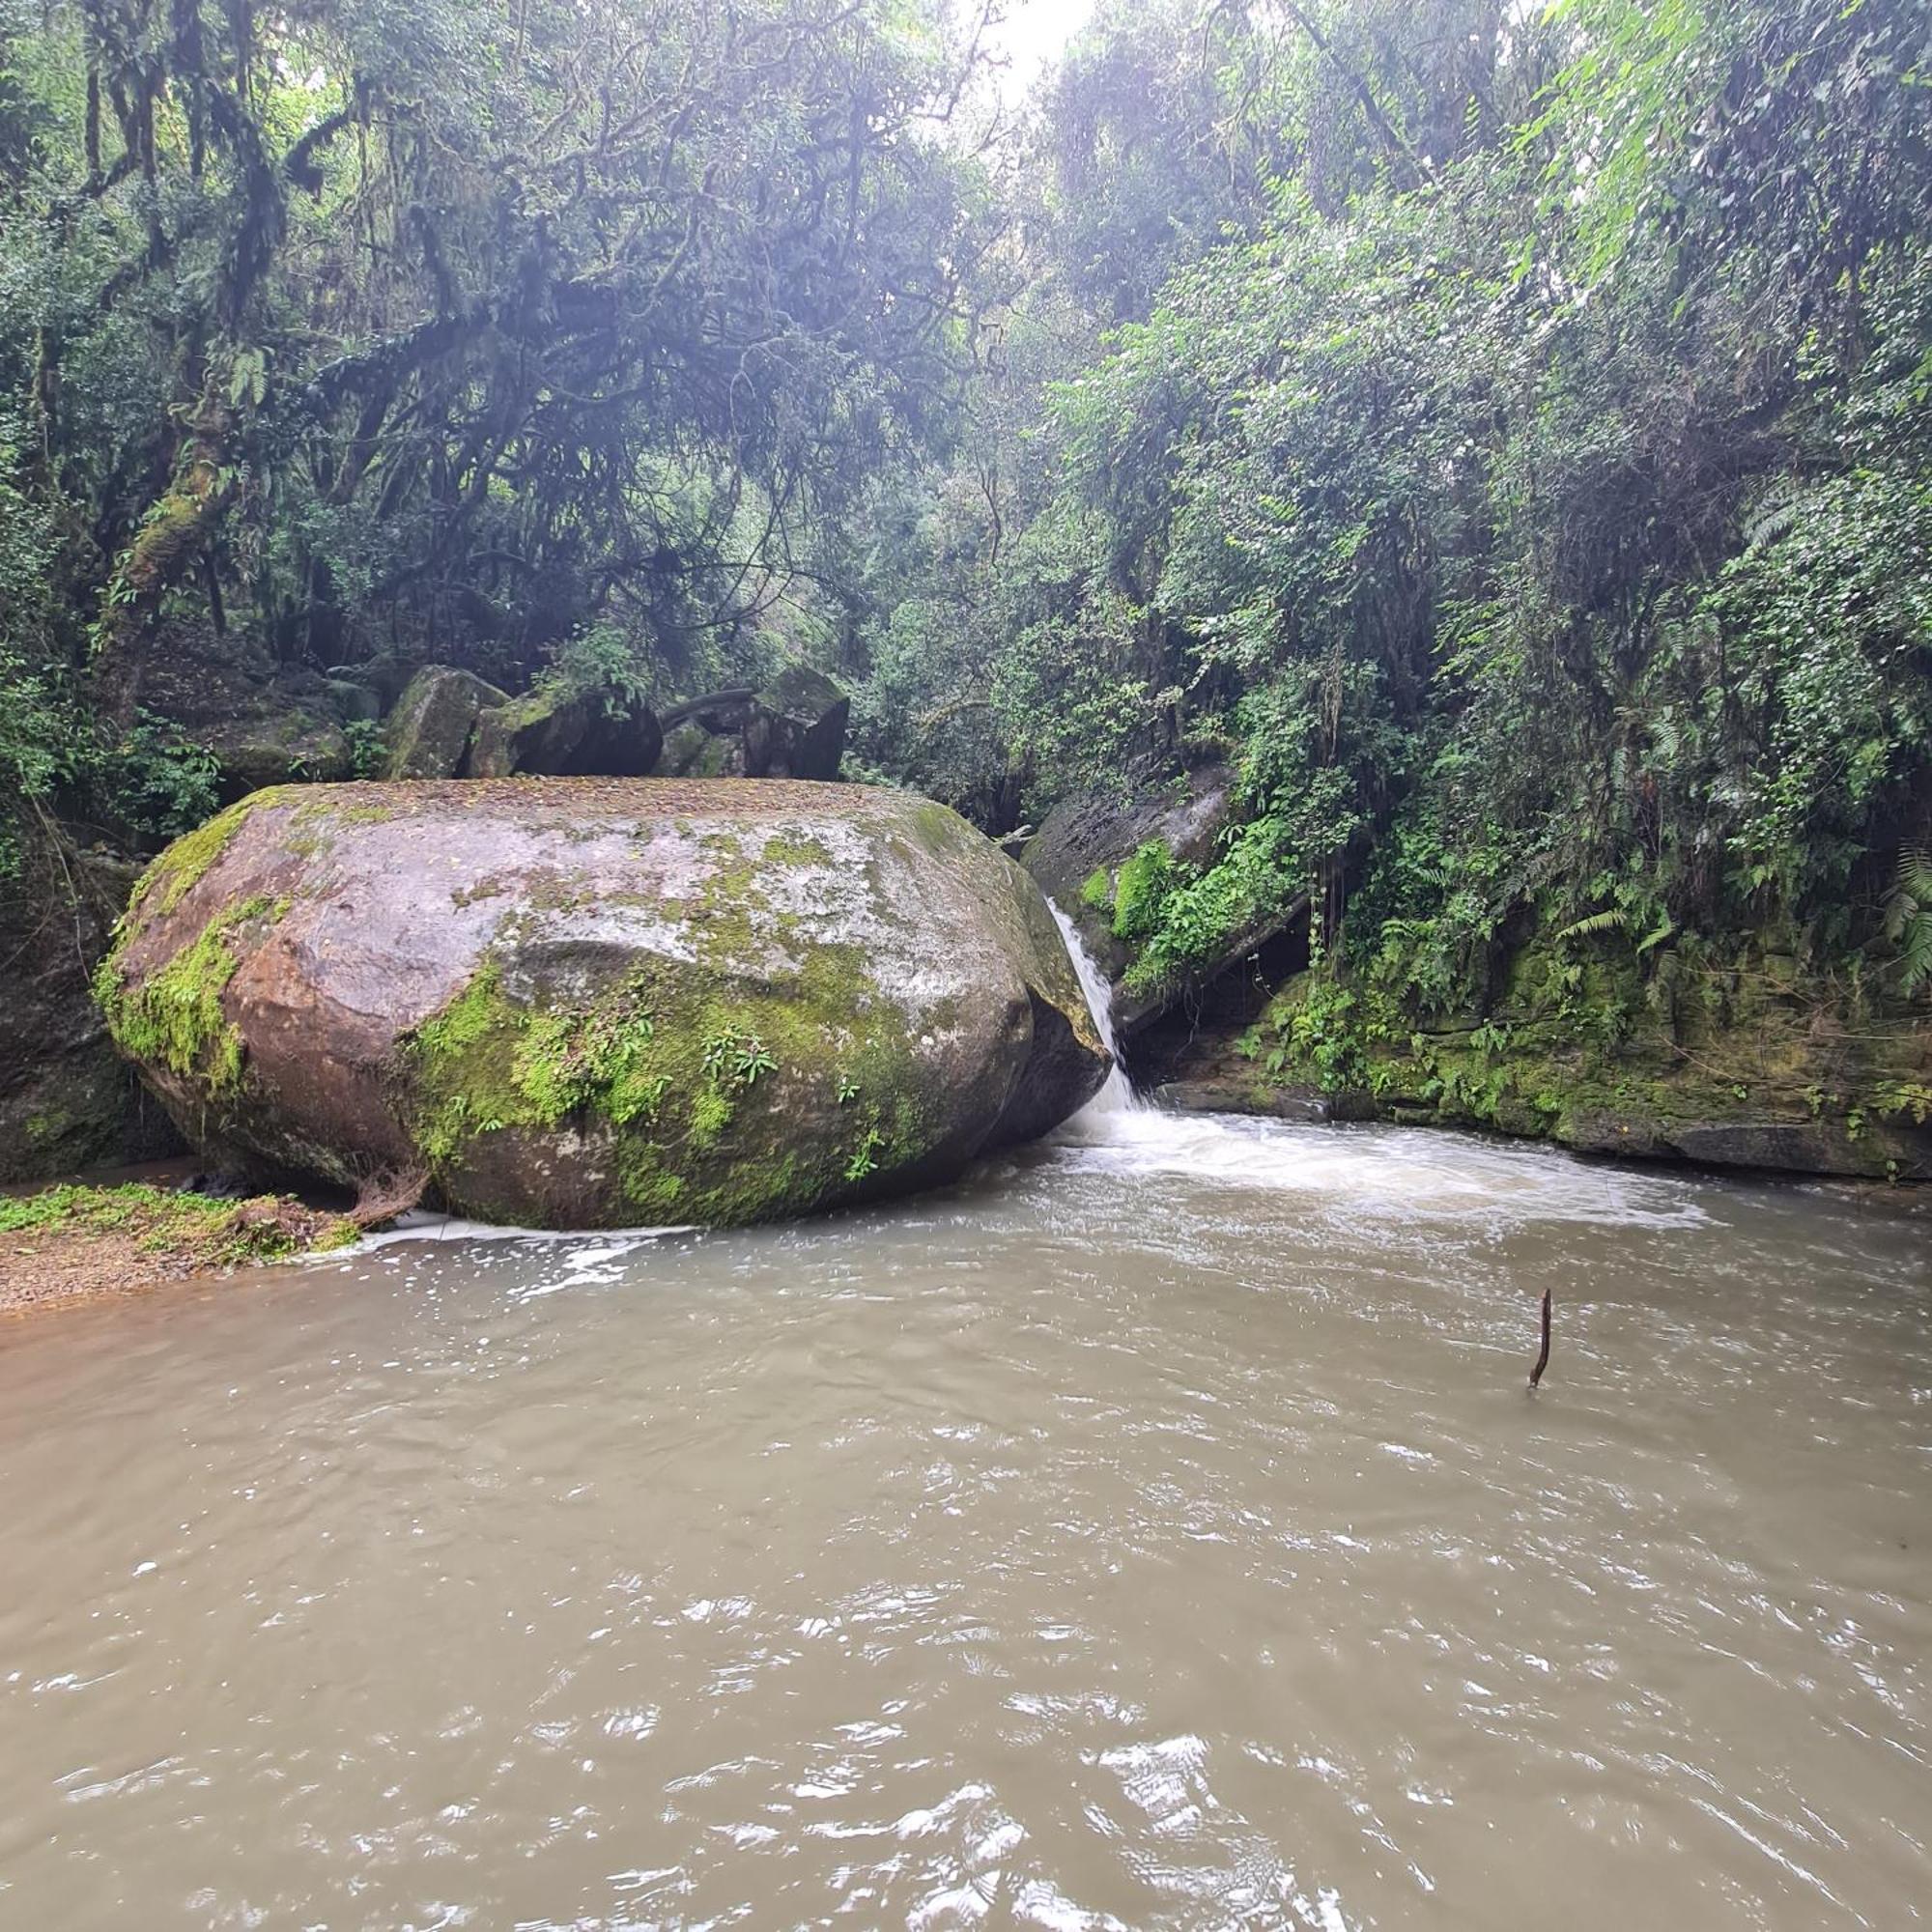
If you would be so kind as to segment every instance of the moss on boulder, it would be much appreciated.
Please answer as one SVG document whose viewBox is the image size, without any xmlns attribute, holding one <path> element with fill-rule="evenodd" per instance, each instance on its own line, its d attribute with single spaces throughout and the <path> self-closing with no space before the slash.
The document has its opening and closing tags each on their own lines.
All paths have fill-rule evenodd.
<svg viewBox="0 0 1932 1932">
<path fill-rule="evenodd" d="M 710 779 L 745 776 L 742 735 L 714 732 L 696 720 L 679 724 L 667 734 L 661 756 L 661 768 L 666 775 L 672 778 Z"/>
<path fill-rule="evenodd" d="M 542 684 L 522 696 L 483 709 L 477 716 L 463 772 L 480 780 L 517 775 L 639 777 L 656 769 L 664 739 L 655 714 L 639 700 L 613 690 L 575 691 L 560 685 Z"/>
<path fill-rule="evenodd" d="M 761 689 L 739 688 L 671 707 L 660 766 L 665 775 L 683 778 L 741 777 L 832 781 L 839 776 L 849 721 L 851 699 L 829 676 L 808 667 L 793 664 Z"/>
<path fill-rule="evenodd" d="M 449 778 L 463 769 L 477 720 L 483 709 L 509 704 L 508 695 L 464 668 L 446 666 L 429 666 L 415 673 L 400 696 L 384 726 L 385 756 L 382 776 L 390 781 Z"/>
<path fill-rule="evenodd" d="M 361 714 L 355 695 L 340 681 L 282 665 L 237 634 L 219 637 L 171 621 L 142 657 L 138 686 L 128 698 L 167 722 L 215 762 L 220 799 L 234 801 L 261 788 L 284 782 L 326 781 L 348 778 L 355 769 L 355 750 L 345 726 Z"/>
<path fill-rule="evenodd" d="M 353 1183 L 375 1172 L 423 1171 L 449 1206 L 485 1218 L 542 1226 L 618 1226 L 673 1220 L 731 1224 L 799 1213 L 946 1178 L 980 1151 L 1046 1131 L 1098 1089 L 1107 1062 L 1041 896 L 1012 863 L 949 810 L 902 793 L 791 782 L 556 780 L 343 785 L 265 796 L 184 862 L 164 853 L 101 976 L 101 1000 L 117 1040 L 190 1136 L 263 1166 Z"/>
</svg>

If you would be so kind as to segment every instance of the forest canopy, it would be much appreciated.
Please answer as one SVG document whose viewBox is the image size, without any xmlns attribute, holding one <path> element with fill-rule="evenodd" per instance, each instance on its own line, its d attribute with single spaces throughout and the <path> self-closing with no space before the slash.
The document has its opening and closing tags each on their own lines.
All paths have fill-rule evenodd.
<svg viewBox="0 0 1932 1932">
<path fill-rule="evenodd" d="M 561 666 L 668 700 L 805 661 L 856 693 L 856 775 L 921 787 L 1002 832 L 1083 786 L 1152 786 L 1209 759 L 1236 767 L 1242 811 L 1212 862 L 1151 880 L 1138 929 L 1143 978 L 1182 975 L 1267 908 L 1311 895 L 1315 937 L 1418 1012 L 1475 1000 L 1526 930 L 1611 937 L 1646 978 L 1752 936 L 1910 998 L 1932 982 L 1932 11 L 1910 0 L 1288 0 L 1251 6 L 1108 0 L 1016 113 L 985 74 L 988 17 L 910 0 L 322 1 L 280 10 L 245 0 L 0 0 L 0 750 L 12 811 L 140 844 L 183 829 L 214 802 L 204 760 L 164 699 L 168 665 L 216 639 L 332 678 L 444 662 L 512 684 Z"/>
</svg>

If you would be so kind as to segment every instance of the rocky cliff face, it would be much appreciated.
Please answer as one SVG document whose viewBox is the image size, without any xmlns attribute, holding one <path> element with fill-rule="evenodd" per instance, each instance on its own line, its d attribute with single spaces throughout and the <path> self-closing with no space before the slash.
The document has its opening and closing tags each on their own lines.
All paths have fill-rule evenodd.
<svg viewBox="0 0 1932 1932">
<path fill-rule="evenodd" d="M 415 1172 L 455 1209 L 540 1227 L 735 1222 L 807 1211 L 946 1178 L 980 1151 L 1045 1132 L 1097 1091 L 1108 1065 L 1056 927 L 1026 874 L 948 810 L 902 793 L 788 781 L 559 779 L 286 787 L 247 799 L 161 855 L 139 886 L 99 988 L 116 1040 L 191 1139 L 247 1164 L 354 1183 Z"/>
</svg>

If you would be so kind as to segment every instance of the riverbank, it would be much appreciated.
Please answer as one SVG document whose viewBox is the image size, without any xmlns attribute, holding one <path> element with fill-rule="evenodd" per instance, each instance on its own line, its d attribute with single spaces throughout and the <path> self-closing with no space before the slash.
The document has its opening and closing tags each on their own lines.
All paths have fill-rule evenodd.
<svg viewBox="0 0 1932 1932">
<path fill-rule="evenodd" d="M 1179 1111 L 1239 1112 L 1266 1117 L 1467 1128 L 1553 1143 L 1576 1152 L 1708 1169 L 1906 1182 L 1932 1180 L 1932 1031 L 1921 1006 L 1850 990 L 1781 958 L 1746 952 L 1669 997 L 1652 1001 L 1623 963 L 1593 955 L 1568 962 L 1534 945 L 1515 956 L 1506 982 L 1487 1011 L 1432 1016 L 1366 979 L 1303 971 L 1249 1002 L 1179 1011 L 1128 1045 L 1136 1080 Z"/>
<path fill-rule="evenodd" d="M 352 1217 L 315 1208 L 288 1196 L 263 1195 L 240 1201 L 219 1200 L 141 1183 L 109 1186 L 71 1184 L 0 1200 L 0 1317 L 145 1292 L 166 1283 L 229 1276 L 248 1267 L 349 1244 L 360 1231 Z"/>
</svg>

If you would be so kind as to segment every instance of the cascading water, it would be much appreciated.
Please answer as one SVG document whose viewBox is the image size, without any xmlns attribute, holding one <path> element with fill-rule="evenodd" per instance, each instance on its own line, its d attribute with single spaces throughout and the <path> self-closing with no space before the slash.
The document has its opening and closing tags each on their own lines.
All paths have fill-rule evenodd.
<svg viewBox="0 0 1932 1932">
<path fill-rule="evenodd" d="M 1403 1146 L 1399 1203 L 1392 1196 L 1388 1140 L 1367 1130 L 1292 1125 L 1271 1119 L 1173 1111 L 1138 1097 L 1121 1064 L 1108 980 L 1065 913 L 1047 899 L 1097 1031 L 1116 1063 L 1100 1092 L 1051 1137 L 1065 1156 L 1087 1172 L 1188 1177 L 1195 1182 L 1245 1189 L 1283 1189 L 1330 1202 L 1372 1202 L 1380 1216 L 1415 1211 L 1485 1214 L 1503 1210 L 1528 1186 L 1548 1203 L 1560 1178 L 1577 1199 L 1577 1211 L 1600 1211 L 1630 1224 L 1644 1219 L 1634 1182 L 1608 1170 L 1583 1166 L 1550 1150 L 1495 1155 L 1460 1138 L 1416 1136 Z"/>
<path fill-rule="evenodd" d="M 1075 1118 L 1079 1123 L 1143 1111 L 1143 1104 L 1137 1097 L 1122 1065 L 1111 1015 L 1111 989 L 1105 977 L 1086 948 L 1072 920 L 1050 897 L 1047 902 L 1061 932 L 1094 1024 L 1115 1064 L 1100 1093 Z"/>
</svg>

